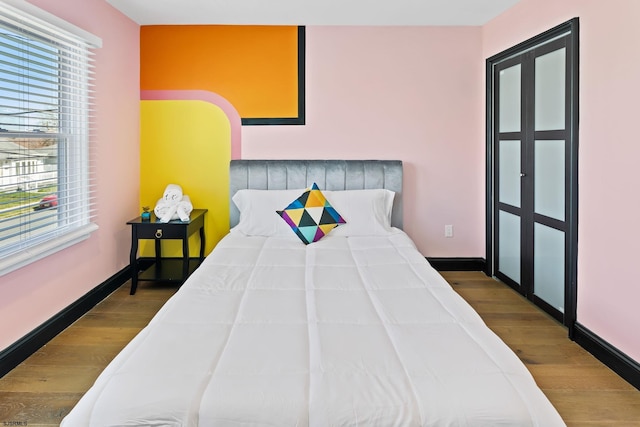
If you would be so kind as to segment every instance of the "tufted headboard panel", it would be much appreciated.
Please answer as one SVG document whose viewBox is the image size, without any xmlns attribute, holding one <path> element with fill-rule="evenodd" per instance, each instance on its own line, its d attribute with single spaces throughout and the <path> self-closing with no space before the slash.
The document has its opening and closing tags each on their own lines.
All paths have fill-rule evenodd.
<svg viewBox="0 0 640 427">
<path fill-rule="evenodd" d="M 403 170 L 402 162 L 398 160 L 230 160 L 230 198 L 240 189 L 300 189 L 310 187 L 315 181 L 321 190 L 335 190 L 376 189 L 381 188 L 390 190 L 395 192 L 394 204 L 391 222 L 392 226 L 402 229 L 403 224 L 402 205 L 402 192 Z M 234 227 L 239 222 L 239 212 L 233 201 L 230 201 L 230 226 Z"/>
</svg>

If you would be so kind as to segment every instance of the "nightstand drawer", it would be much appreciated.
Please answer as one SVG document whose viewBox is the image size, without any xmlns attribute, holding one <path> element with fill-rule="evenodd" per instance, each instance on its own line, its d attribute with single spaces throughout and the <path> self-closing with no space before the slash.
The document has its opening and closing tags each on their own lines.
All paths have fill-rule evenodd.
<svg viewBox="0 0 640 427">
<path fill-rule="evenodd" d="M 177 227 L 173 224 L 161 223 L 147 223 L 149 224 L 139 225 L 137 231 L 137 237 L 140 239 L 180 239 L 185 236 L 186 231 L 186 227 Z"/>
</svg>

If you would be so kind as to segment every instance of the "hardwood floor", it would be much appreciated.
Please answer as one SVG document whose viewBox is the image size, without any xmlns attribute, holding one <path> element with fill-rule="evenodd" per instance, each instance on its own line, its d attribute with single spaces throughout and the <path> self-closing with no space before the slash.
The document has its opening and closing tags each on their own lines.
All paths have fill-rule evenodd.
<svg viewBox="0 0 640 427">
<path fill-rule="evenodd" d="M 567 337 L 566 329 L 511 288 L 479 272 L 446 272 L 442 274 L 457 292 L 472 305 L 492 330 L 515 352 L 528 368 L 541 388 L 569 426 L 640 426 L 640 392 Z"/>
<path fill-rule="evenodd" d="M 478 272 L 443 272 L 444 276 L 458 293 L 472 305 L 485 321 L 513 350 L 527 366 L 544 392 L 561 414 L 568 426 L 640 426 L 640 392 L 603 365 L 578 345 L 568 340 L 565 328 L 531 304 L 510 288 Z M 92 384 L 100 372 L 136 333 L 143 328 L 159 308 L 176 291 L 174 286 L 142 284 L 134 296 L 129 295 L 128 282 L 87 314 L 0 380 L 0 425 L 56 426 Z"/>
<path fill-rule="evenodd" d="M 0 379 L 0 425 L 23 426 L 58 426 L 64 417 L 93 383 L 99 374 L 114 357 L 148 322 L 169 297 L 175 293 L 176 287 L 159 285 L 152 286 L 139 285 L 137 295 L 129 296 L 130 282 L 127 282 L 88 313 L 13 370 Z"/>
</svg>

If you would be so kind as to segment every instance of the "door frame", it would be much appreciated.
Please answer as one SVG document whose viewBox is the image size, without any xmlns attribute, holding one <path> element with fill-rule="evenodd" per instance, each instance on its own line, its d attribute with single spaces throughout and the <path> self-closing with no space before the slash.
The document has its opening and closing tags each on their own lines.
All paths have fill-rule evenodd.
<svg viewBox="0 0 640 427">
<path fill-rule="evenodd" d="M 570 120 L 568 144 L 569 148 L 568 170 L 566 171 L 567 187 L 568 192 L 565 196 L 567 201 L 566 212 L 566 221 L 567 225 L 565 251 L 565 306 L 563 324 L 568 327 L 569 337 L 573 337 L 576 318 L 577 292 L 578 206 L 578 151 L 579 105 L 579 18 L 574 18 L 543 33 L 533 37 L 491 57 L 486 60 L 486 199 L 486 265 L 485 274 L 492 277 L 495 275 L 496 242 L 494 240 L 495 220 L 494 201 L 496 185 L 494 174 L 496 154 L 494 136 L 494 99 L 495 65 L 515 55 L 519 55 L 566 33 L 570 33 L 569 42 L 571 63 L 569 71 L 571 78 L 569 89 L 569 101 L 566 113 Z"/>
</svg>

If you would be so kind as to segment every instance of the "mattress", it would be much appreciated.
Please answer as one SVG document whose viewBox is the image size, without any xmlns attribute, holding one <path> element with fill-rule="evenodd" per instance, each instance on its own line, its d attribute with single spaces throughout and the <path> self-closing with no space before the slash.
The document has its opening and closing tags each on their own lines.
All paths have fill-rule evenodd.
<svg viewBox="0 0 640 427">
<path fill-rule="evenodd" d="M 405 233 L 397 229 L 385 236 L 328 237 L 306 247 L 296 239 L 279 236 L 265 237 L 229 233 L 144 329 L 118 355 L 64 420 L 62 426 L 483 426 L 559 426 L 565 424 L 519 359 L 483 322 L 479 316 L 426 261 Z"/>
</svg>

